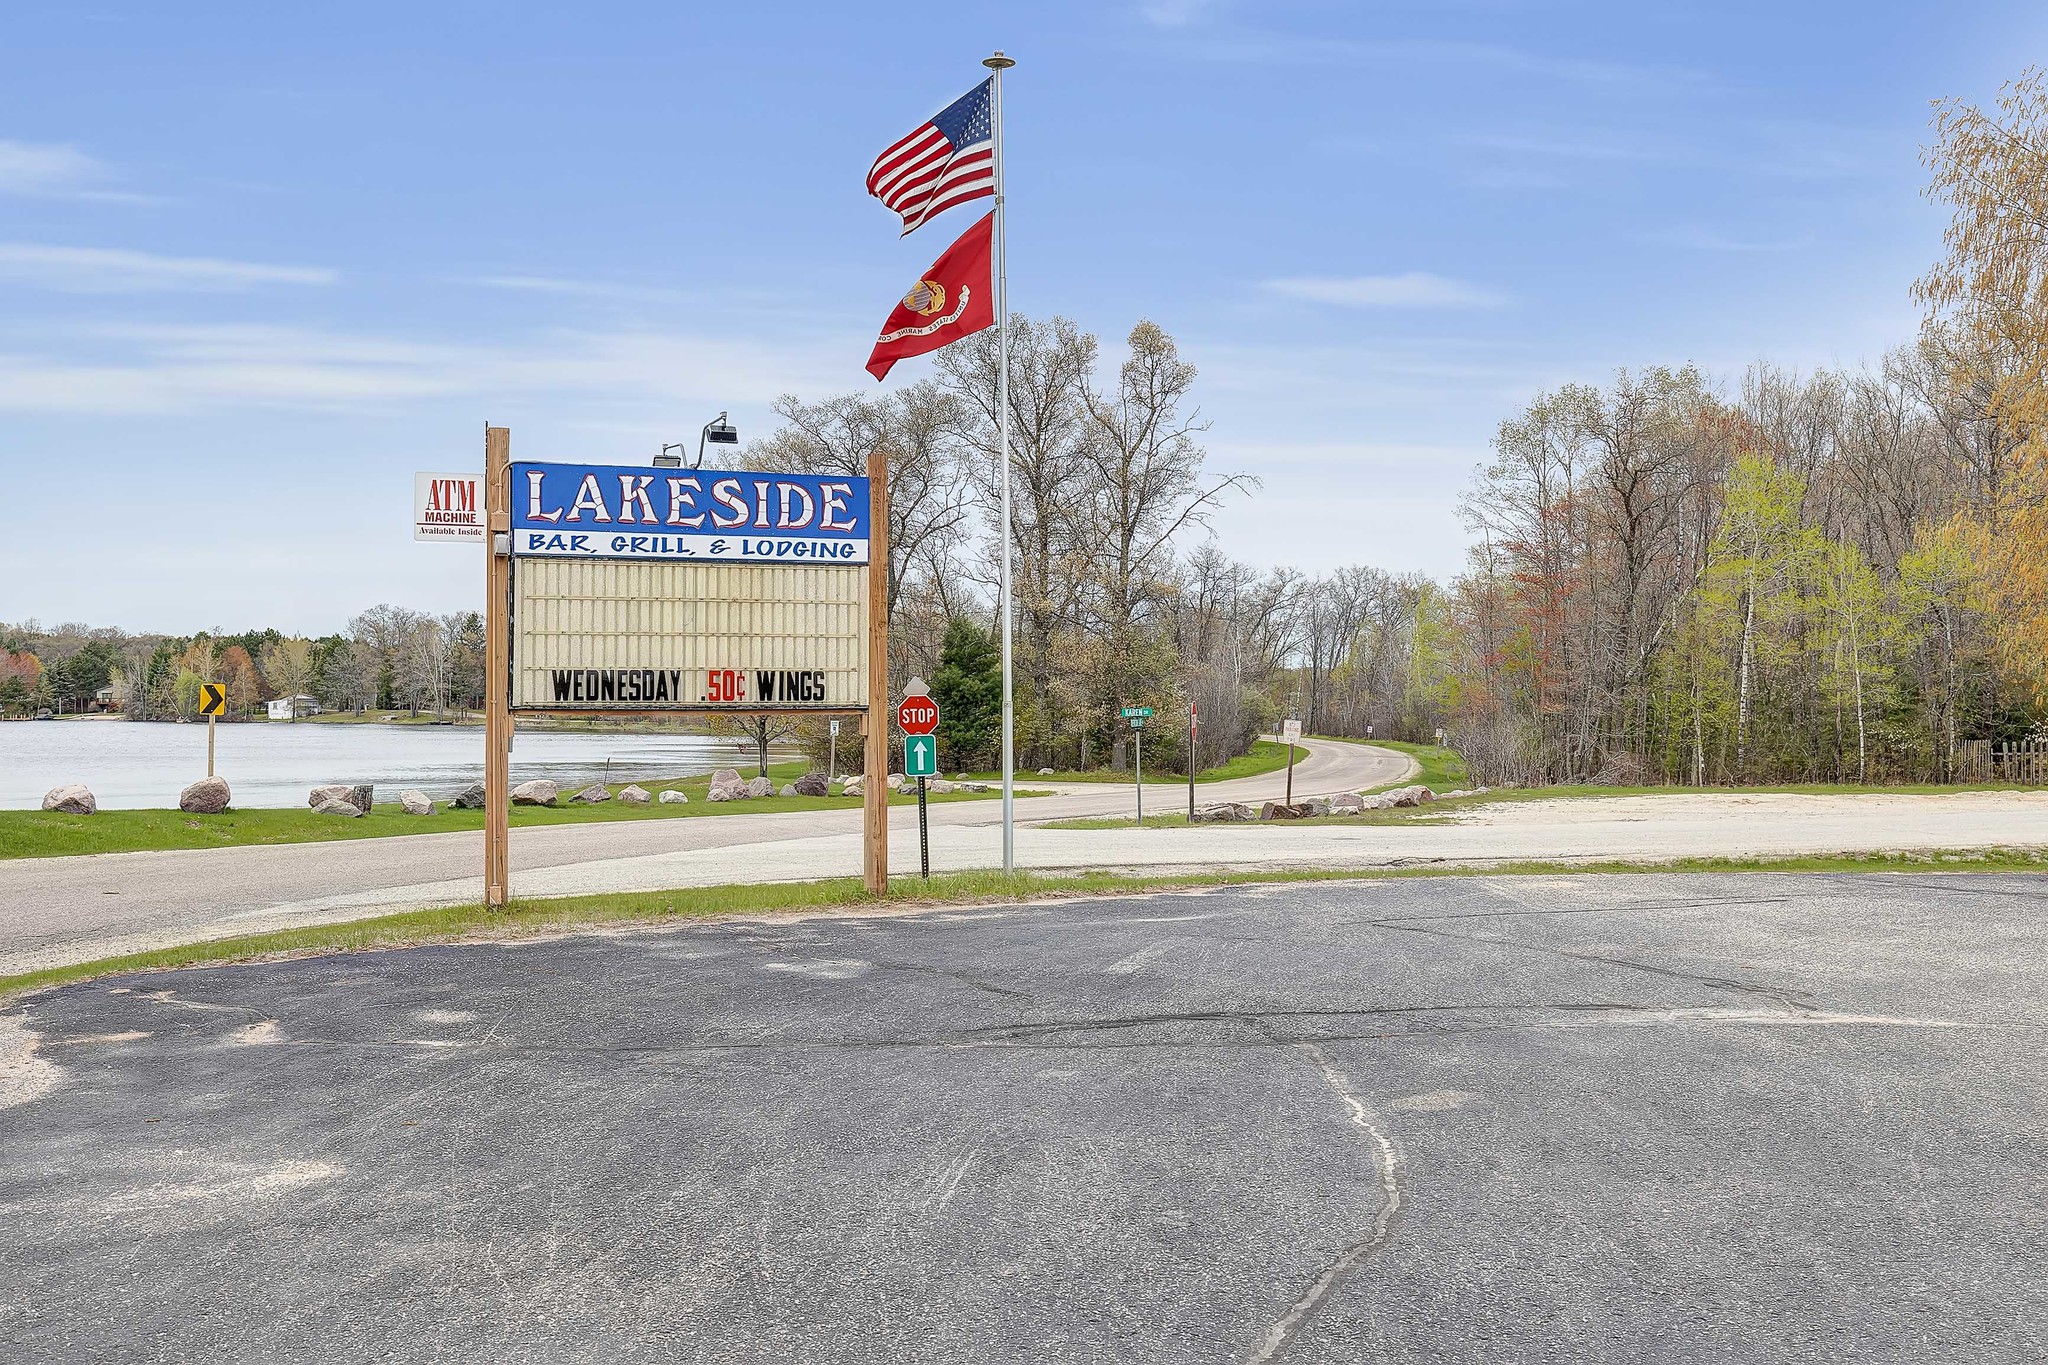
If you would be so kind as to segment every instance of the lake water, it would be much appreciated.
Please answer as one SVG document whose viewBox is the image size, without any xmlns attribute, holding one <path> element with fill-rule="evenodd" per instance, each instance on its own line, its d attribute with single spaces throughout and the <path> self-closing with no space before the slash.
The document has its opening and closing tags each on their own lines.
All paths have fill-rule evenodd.
<svg viewBox="0 0 2048 1365">
<path fill-rule="evenodd" d="M 484 739 L 482 727 L 291 723 L 237 723 L 216 727 L 216 772 L 230 783 L 236 807 L 302 807 L 312 785 L 341 782 L 376 784 L 379 801 L 394 800 L 402 789 L 417 788 L 436 798 L 452 796 L 483 775 Z M 36 809 L 49 789 L 77 781 L 89 786 L 103 809 L 175 807 L 179 790 L 206 773 L 206 726 L 83 720 L 0 723 L 0 809 Z M 522 731 L 516 735 L 511 761 L 512 781 L 549 777 L 568 789 L 594 781 L 664 780 L 707 773 L 725 765 L 745 769 L 754 758 L 751 744 L 695 735 Z"/>
</svg>

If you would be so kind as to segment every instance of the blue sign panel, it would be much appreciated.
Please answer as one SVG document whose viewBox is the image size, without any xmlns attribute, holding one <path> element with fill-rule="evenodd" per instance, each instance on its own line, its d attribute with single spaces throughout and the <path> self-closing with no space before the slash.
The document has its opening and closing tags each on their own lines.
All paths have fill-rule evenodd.
<svg viewBox="0 0 2048 1365">
<path fill-rule="evenodd" d="M 512 549 L 515 556 L 804 563 L 859 565 L 869 559 L 869 481 L 863 477 L 567 464 L 517 463 L 512 468 Z"/>
</svg>

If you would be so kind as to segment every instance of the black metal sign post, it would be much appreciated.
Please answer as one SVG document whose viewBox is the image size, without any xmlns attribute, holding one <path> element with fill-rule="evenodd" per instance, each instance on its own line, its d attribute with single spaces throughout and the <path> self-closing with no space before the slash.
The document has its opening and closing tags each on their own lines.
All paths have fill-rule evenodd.
<svg viewBox="0 0 2048 1365">
<path fill-rule="evenodd" d="M 918 813 L 920 844 L 920 858 L 921 876 L 928 881 L 929 875 L 928 837 L 926 791 L 926 778 L 921 776 L 917 778 L 918 788 Z"/>
<path fill-rule="evenodd" d="M 1191 826 L 1196 820 L 1195 778 L 1198 753 L 1198 715 L 1196 702 L 1191 699 L 1189 705 L 1188 780 L 1188 822 Z"/>
</svg>

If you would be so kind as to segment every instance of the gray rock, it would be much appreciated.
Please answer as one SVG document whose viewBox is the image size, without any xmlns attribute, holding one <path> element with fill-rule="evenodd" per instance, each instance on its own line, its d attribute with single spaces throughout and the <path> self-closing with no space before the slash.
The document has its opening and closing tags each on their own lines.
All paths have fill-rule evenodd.
<svg viewBox="0 0 2048 1365">
<path fill-rule="evenodd" d="M 485 804 L 485 785 L 479 781 L 472 784 L 454 798 L 452 805 L 459 809 L 482 809 Z"/>
<path fill-rule="evenodd" d="M 906 780 L 903 774 L 891 772 L 887 778 L 887 784 L 893 790 L 900 789 L 904 784 Z"/>
<path fill-rule="evenodd" d="M 600 782 L 589 786 L 573 794 L 569 799 L 573 803 L 598 804 L 610 801 L 613 797 L 607 787 Z"/>
<path fill-rule="evenodd" d="M 729 767 L 715 770 L 711 777 L 711 785 L 730 784 L 737 784 L 743 781 L 739 772 L 735 769 Z"/>
<path fill-rule="evenodd" d="M 371 812 L 374 800 L 374 786 L 370 784 L 360 784 L 352 787 L 347 798 L 365 816 Z"/>
<path fill-rule="evenodd" d="M 350 784 L 328 784 L 314 787 L 310 790 L 308 801 L 309 807 L 317 807 L 324 801 L 348 799 L 352 790 Z"/>
<path fill-rule="evenodd" d="M 519 784 L 511 789 L 510 798 L 513 805 L 552 806 L 557 804 L 560 790 L 558 784 L 548 779 L 533 779 Z"/>
<path fill-rule="evenodd" d="M 943 794 L 951 792 L 957 788 L 955 783 L 942 779 L 930 779 L 925 786 L 929 794 Z"/>
<path fill-rule="evenodd" d="M 97 812 L 96 800 L 90 789 L 82 784 L 72 784 L 53 789 L 44 796 L 41 807 L 44 811 L 78 815 L 91 815 Z"/>
<path fill-rule="evenodd" d="M 810 797 L 821 797 L 829 795 L 829 786 L 825 777 L 813 771 L 805 773 L 792 784 L 795 794 Z"/>
<path fill-rule="evenodd" d="M 1332 812 L 1332 803 L 1327 797 L 1310 797 L 1298 804 L 1306 808 L 1310 816 L 1317 817 L 1329 816 Z"/>
<path fill-rule="evenodd" d="M 631 784 L 621 789 L 617 794 L 617 799 L 624 803 L 633 804 L 650 804 L 652 800 L 651 793 L 636 784 Z"/>
<path fill-rule="evenodd" d="M 969 781 L 957 784 L 957 789 L 964 792 L 977 793 L 986 793 L 995 789 L 989 784 Z"/>
<path fill-rule="evenodd" d="M 748 799 L 749 790 L 747 785 L 735 779 L 731 781 L 722 781 L 714 780 L 708 791 L 708 800 L 715 802 L 722 802 Z"/>
<path fill-rule="evenodd" d="M 1274 821 L 1297 820 L 1308 817 L 1308 807 L 1304 804 L 1291 804 L 1269 800 L 1261 806 L 1258 818 L 1262 821 Z"/>
<path fill-rule="evenodd" d="M 1396 803 L 1390 793 L 1380 793 L 1361 797 L 1360 806 L 1361 811 L 1392 809 Z"/>
<path fill-rule="evenodd" d="M 1417 806 L 1433 802 L 1436 798 L 1431 789 L 1419 784 L 1394 789 L 1383 794 L 1389 799 L 1392 806 L 1404 808 Z"/>
<path fill-rule="evenodd" d="M 1198 809 L 1195 818 L 1197 823 L 1240 823 L 1253 821 L 1258 814 L 1251 806 L 1241 803 L 1224 802 L 1209 805 Z"/>
<path fill-rule="evenodd" d="M 687 804 L 689 799 L 686 793 L 674 789 L 661 792 L 658 799 L 660 804 Z"/>
<path fill-rule="evenodd" d="M 229 785 L 222 777 L 214 776 L 194 782 L 182 790 L 179 797 L 179 809 L 186 814 L 217 814 L 227 810 L 231 797 Z"/>
<path fill-rule="evenodd" d="M 783 784 L 777 794 L 783 797 L 791 797 L 797 795 L 797 792 L 794 783 Z"/>
<path fill-rule="evenodd" d="M 351 802 L 345 799 L 327 799 L 312 807 L 314 813 L 318 814 L 351 818 L 361 818 L 363 813 Z"/>
<path fill-rule="evenodd" d="M 864 795 L 864 785 L 861 778 L 848 778 L 844 783 L 842 789 L 843 796 L 858 797 Z"/>
<path fill-rule="evenodd" d="M 1037 775 L 1046 776 L 1055 775 L 1056 769 L 1049 767 L 1043 767 L 1037 770 Z"/>
<path fill-rule="evenodd" d="M 1342 814 L 1358 813 L 1362 808 L 1362 800 L 1358 793 L 1345 792 L 1336 794 L 1328 798 L 1329 804 L 1333 813 Z"/>
<path fill-rule="evenodd" d="M 746 787 L 746 792 L 749 798 L 763 798 L 774 794 L 775 788 L 771 780 L 764 776 L 758 776 L 749 781 Z"/>
<path fill-rule="evenodd" d="M 405 814 L 416 816 L 430 816 L 436 813 L 435 804 L 426 794 L 417 790 L 408 790 L 401 793 L 399 803 Z"/>
</svg>

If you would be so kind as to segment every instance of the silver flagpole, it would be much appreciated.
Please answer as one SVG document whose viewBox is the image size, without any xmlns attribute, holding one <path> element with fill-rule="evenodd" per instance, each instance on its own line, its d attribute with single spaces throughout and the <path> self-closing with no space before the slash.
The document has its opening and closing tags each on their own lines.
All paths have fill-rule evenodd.
<svg viewBox="0 0 2048 1365">
<path fill-rule="evenodd" d="M 1002 724 L 1001 747 L 1003 868 L 1006 874 L 1015 872 L 1014 747 L 1012 557 L 1012 509 L 1008 383 L 1005 173 L 1002 95 L 1002 71 L 1016 64 L 999 50 L 983 62 L 993 72 L 991 82 L 993 138 L 995 310 L 999 350 L 998 392 L 1001 474 L 1001 522 L 1000 595 L 1002 683 Z"/>
</svg>

